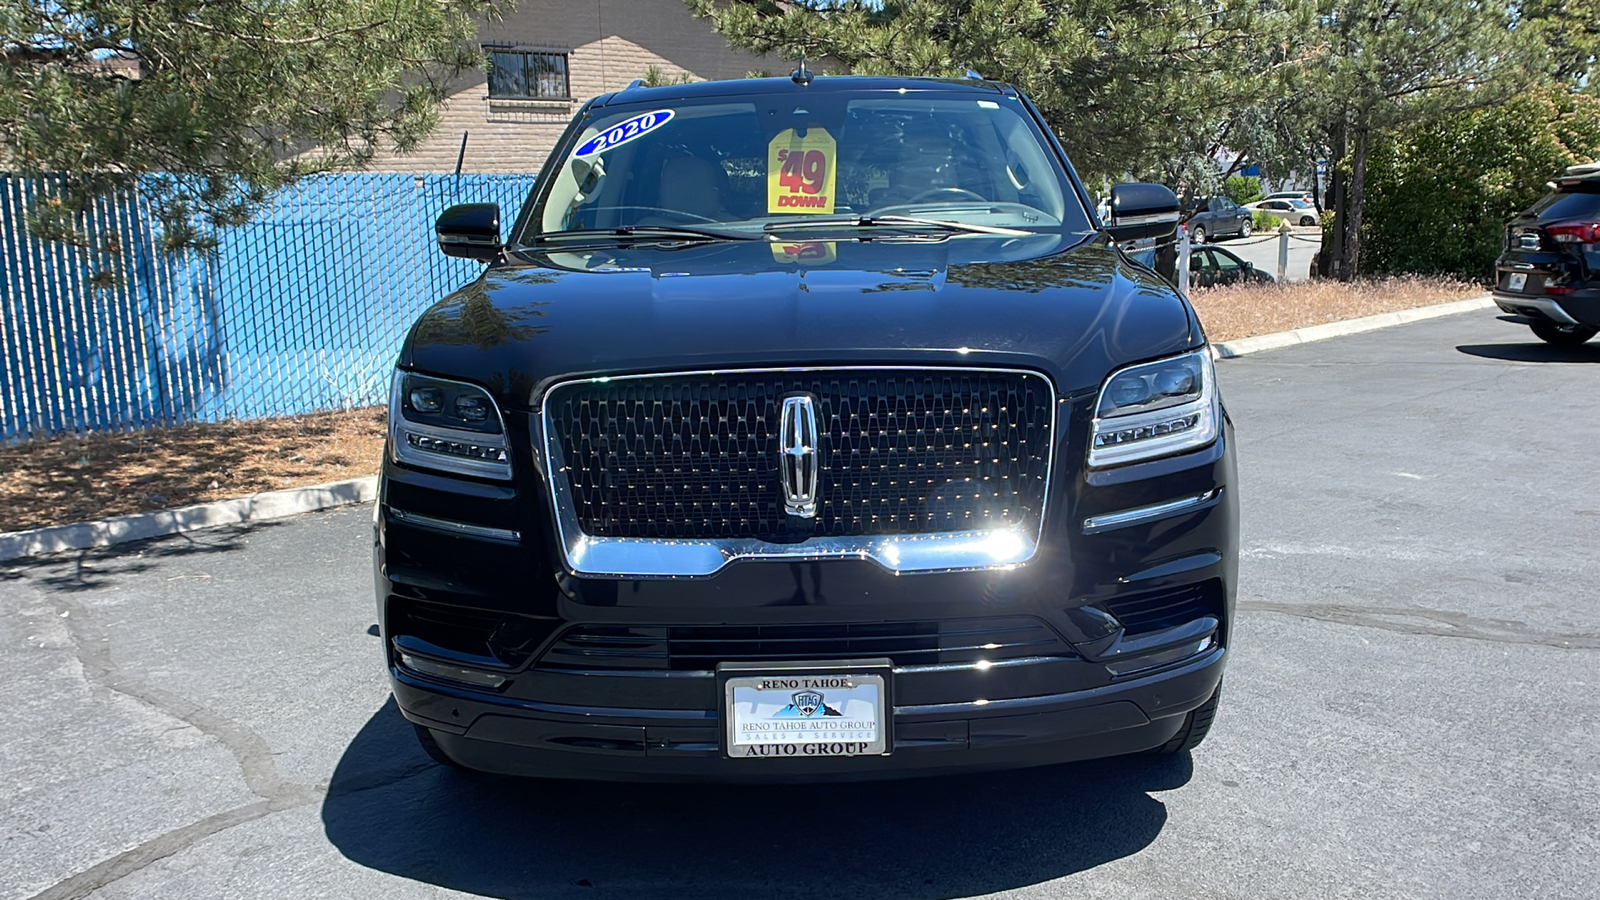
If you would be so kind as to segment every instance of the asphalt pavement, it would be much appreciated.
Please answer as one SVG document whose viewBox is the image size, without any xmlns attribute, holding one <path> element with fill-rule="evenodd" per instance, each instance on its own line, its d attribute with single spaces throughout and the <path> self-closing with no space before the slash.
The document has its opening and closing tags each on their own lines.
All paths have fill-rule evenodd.
<svg viewBox="0 0 1600 900">
<path fill-rule="evenodd" d="M 731 897 L 1415 898 L 1600 897 L 1600 491 L 1600 346 L 1554 351 L 1484 311 L 1219 362 L 1221 387 L 1237 426 L 1243 529 L 1239 616 L 1221 711 L 1210 740 L 1191 757 L 1115 760 L 998 774 L 879 784 L 723 788 L 523 782 L 461 774 L 428 763 L 386 695 L 372 603 L 368 505 L 0 568 L 0 888 L 0 898 Z"/>
</svg>

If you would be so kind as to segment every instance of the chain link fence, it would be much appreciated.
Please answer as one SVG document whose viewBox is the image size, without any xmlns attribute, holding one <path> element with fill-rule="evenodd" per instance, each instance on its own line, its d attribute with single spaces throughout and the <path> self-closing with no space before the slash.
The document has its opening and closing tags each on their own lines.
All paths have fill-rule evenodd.
<svg viewBox="0 0 1600 900">
<path fill-rule="evenodd" d="M 165 253 L 151 212 L 136 195 L 100 199 L 81 219 L 86 245 L 117 256 L 117 279 L 94 278 L 106 255 L 29 237 L 24 226 L 25 205 L 45 188 L 39 181 L 0 175 L 0 442 L 64 432 L 130 429 L 187 422 L 289 415 L 385 402 L 390 370 L 406 331 L 422 309 L 478 275 L 480 264 L 443 256 L 434 244 L 432 221 L 445 206 L 461 202 L 497 202 L 511 220 L 533 183 L 533 176 L 354 174 L 311 178 L 282 193 L 251 224 L 225 232 L 216 252 Z"/>
</svg>

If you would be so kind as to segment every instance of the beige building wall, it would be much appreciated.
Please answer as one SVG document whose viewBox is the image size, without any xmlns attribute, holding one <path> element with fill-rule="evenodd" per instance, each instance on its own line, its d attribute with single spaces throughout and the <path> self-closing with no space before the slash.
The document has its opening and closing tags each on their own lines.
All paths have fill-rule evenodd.
<svg viewBox="0 0 1600 900">
<path fill-rule="evenodd" d="M 486 70 L 466 75 L 442 107 L 439 128 L 412 154 L 381 157 L 371 168 L 381 172 L 454 172 L 463 132 L 468 133 L 462 171 L 478 173 L 536 173 L 576 109 L 590 97 L 623 88 L 654 65 L 670 78 L 684 72 L 696 81 L 735 78 L 769 66 L 763 59 L 729 48 L 707 21 L 693 17 L 682 0 L 522 0 L 501 22 L 485 25 L 478 40 L 486 44 L 512 44 L 530 49 L 567 52 L 571 100 L 489 99 Z"/>
</svg>

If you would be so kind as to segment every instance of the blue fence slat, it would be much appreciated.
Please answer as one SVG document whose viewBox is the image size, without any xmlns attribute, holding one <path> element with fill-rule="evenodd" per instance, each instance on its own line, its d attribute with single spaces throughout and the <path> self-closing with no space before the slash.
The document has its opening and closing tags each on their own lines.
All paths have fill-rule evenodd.
<svg viewBox="0 0 1600 900">
<path fill-rule="evenodd" d="M 389 372 L 407 328 L 425 306 L 479 274 L 479 264 L 442 256 L 433 242 L 432 222 L 445 206 L 460 202 L 497 202 L 509 224 L 533 184 L 533 176 L 353 174 L 306 179 L 278 196 L 251 224 L 225 232 L 216 254 L 168 254 L 159 248 L 159 228 L 136 195 L 101 200 L 82 220 L 89 247 L 112 248 L 121 277 L 112 285 L 91 286 L 88 275 L 109 258 L 102 253 L 34 240 L 24 232 L 23 205 L 48 184 L 0 175 L 0 441 L 62 432 L 136 428 L 181 422 L 280 416 L 384 402 Z"/>
</svg>

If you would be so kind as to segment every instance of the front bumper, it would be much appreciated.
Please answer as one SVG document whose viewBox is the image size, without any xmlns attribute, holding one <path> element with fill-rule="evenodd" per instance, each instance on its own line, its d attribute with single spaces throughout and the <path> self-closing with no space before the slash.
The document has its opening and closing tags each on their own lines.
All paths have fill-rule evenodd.
<svg viewBox="0 0 1600 900">
<path fill-rule="evenodd" d="M 825 777 L 831 780 L 873 779 L 1043 765 L 1143 751 L 1161 745 L 1179 731 L 1186 713 L 1205 702 L 1221 683 L 1226 650 L 1217 646 L 1174 669 L 1112 685 L 1062 694 L 1043 695 L 980 707 L 967 704 L 894 707 L 892 751 L 883 757 L 736 759 L 723 754 L 715 711 L 607 710 L 542 703 L 497 704 L 466 692 L 423 683 L 399 670 L 394 671 L 394 694 L 407 719 L 435 730 L 435 739 L 448 754 L 470 768 L 505 774 L 574 779 L 765 782 Z"/>
<path fill-rule="evenodd" d="M 708 577 L 628 580 L 577 577 L 561 565 L 538 484 L 490 487 L 385 464 L 376 518 L 375 575 L 386 661 L 398 707 L 407 719 L 431 730 L 443 751 L 469 767 L 502 773 L 566 778 L 763 781 L 822 777 L 845 780 L 1038 765 L 1142 751 L 1164 744 L 1219 686 L 1231 636 L 1238 530 L 1231 426 L 1224 420 L 1221 438 L 1205 450 L 1100 472 L 1080 471 L 1057 487 L 1036 556 L 1020 567 L 900 575 L 866 559 L 737 562 Z M 724 753 L 716 669 L 719 660 L 857 659 L 882 656 L 892 661 L 890 751 L 885 757 L 734 759 Z M 444 520 L 471 524 L 468 530 L 439 526 Z"/>
</svg>

